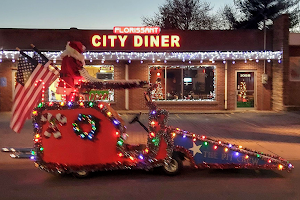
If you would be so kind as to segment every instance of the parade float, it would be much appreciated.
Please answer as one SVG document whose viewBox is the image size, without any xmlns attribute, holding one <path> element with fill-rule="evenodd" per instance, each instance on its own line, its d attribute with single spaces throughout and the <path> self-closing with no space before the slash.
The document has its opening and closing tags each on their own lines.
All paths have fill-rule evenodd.
<svg viewBox="0 0 300 200">
<path fill-rule="evenodd" d="M 1 148 L 5 152 L 11 152 L 11 158 L 29 158 L 33 160 L 37 168 L 55 174 L 73 174 L 78 177 L 84 177 L 92 172 L 101 171 L 138 169 L 149 170 L 155 168 L 161 168 L 167 175 L 175 175 L 181 172 L 184 160 L 188 160 L 191 166 L 198 169 L 261 169 L 290 171 L 295 167 L 286 160 L 278 156 L 265 154 L 261 152 L 251 150 L 238 145 L 190 132 L 180 127 L 168 127 L 168 111 L 159 108 L 152 100 L 153 91 L 157 88 L 156 84 L 149 85 L 147 81 L 134 80 L 126 81 L 100 81 L 88 75 L 84 69 L 84 61 L 81 55 L 83 48 L 77 43 L 67 44 L 78 52 L 75 56 L 69 52 L 65 52 L 65 56 L 62 62 L 62 68 L 60 72 L 60 77 L 72 90 L 62 102 L 44 102 L 36 103 L 36 107 L 31 110 L 33 126 L 33 148 Z M 141 123 L 138 114 L 131 120 L 130 124 L 137 122 L 144 128 L 147 135 L 147 144 L 133 145 L 126 143 L 126 139 L 131 135 L 126 130 L 125 123 L 121 117 L 106 101 L 91 101 L 77 98 L 79 94 L 96 89 L 107 89 L 122 90 L 144 88 L 145 102 L 149 109 L 148 120 L 148 126 Z M 64 91 L 68 90 L 64 84 Z"/>
</svg>

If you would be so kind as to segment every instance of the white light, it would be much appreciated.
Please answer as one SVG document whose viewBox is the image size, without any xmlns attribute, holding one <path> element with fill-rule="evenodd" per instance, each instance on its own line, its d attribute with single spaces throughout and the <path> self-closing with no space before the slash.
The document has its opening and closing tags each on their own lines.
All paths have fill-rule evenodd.
<svg viewBox="0 0 300 200">
<path fill-rule="evenodd" d="M 231 52 L 227 51 L 223 52 L 219 51 L 213 52 L 87 52 L 83 53 L 86 60 L 129 60 L 164 60 L 181 61 L 185 62 L 187 60 L 193 61 L 200 60 L 200 64 L 205 60 L 223 61 L 225 57 L 227 61 L 228 60 L 278 60 L 282 59 L 282 51 L 259 51 Z M 2 59 L 16 60 L 19 55 L 19 51 L 1 51 L 0 56 Z M 41 52 L 50 60 L 61 60 L 62 50 L 57 52 Z M 33 51 L 26 52 L 29 56 L 33 56 Z"/>
<path fill-rule="evenodd" d="M 16 158 L 16 155 L 14 154 L 10 154 L 11 159 L 12 158 Z"/>
</svg>

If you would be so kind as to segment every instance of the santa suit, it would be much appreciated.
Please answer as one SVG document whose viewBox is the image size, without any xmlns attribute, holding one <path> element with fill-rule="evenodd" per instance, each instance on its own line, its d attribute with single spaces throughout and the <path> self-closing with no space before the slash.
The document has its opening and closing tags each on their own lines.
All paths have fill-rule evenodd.
<svg viewBox="0 0 300 200">
<path fill-rule="evenodd" d="M 57 93 L 61 94 L 65 94 L 67 95 L 67 99 L 65 100 L 69 101 L 70 99 L 70 93 L 74 91 L 75 90 L 75 86 L 82 77 L 79 71 L 82 70 L 84 65 L 85 65 L 83 51 L 85 50 L 85 46 L 82 45 L 81 42 L 71 41 L 73 42 L 68 42 L 66 46 L 66 50 L 61 54 L 62 62 L 60 74 L 60 77 L 63 81 L 60 82 L 57 90 Z"/>
</svg>

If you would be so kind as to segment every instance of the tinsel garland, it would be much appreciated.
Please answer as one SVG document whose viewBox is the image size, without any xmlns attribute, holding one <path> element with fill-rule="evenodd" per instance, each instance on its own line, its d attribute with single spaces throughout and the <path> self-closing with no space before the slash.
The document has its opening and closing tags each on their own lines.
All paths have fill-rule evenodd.
<svg viewBox="0 0 300 200">
<path fill-rule="evenodd" d="M 114 81 L 105 81 L 101 82 L 82 82 L 78 87 L 82 89 L 88 89 L 86 90 L 95 89 L 101 90 L 106 89 L 129 89 L 138 88 L 142 88 L 148 85 L 148 82 L 146 81 L 127 81 L 122 82 Z"/>
</svg>

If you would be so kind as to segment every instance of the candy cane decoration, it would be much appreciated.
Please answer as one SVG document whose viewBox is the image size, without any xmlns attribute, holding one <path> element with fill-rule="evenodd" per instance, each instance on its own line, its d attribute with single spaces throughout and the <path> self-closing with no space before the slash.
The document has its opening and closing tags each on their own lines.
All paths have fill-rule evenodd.
<svg viewBox="0 0 300 200">
<path fill-rule="evenodd" d="M 57 139 L 61 137 L 61 135 L 60 131 L 57 126 L 58 125 L 63 126 L 67 124 L 67 118 L 63 115 L 59 113 L 54 117 L 51 113 L 44 113 L 46 114 L 42 115 L 41 120 L 43 123 L 49 122 L 49 125 L 47 129 L 44 133 L 44 136 L 45 134 L 46 138 L 50 138 L 52 134 Z"/>
</svg>

